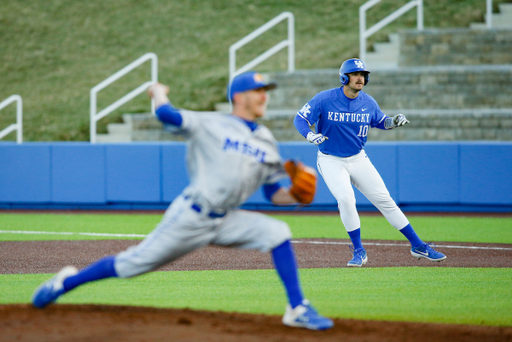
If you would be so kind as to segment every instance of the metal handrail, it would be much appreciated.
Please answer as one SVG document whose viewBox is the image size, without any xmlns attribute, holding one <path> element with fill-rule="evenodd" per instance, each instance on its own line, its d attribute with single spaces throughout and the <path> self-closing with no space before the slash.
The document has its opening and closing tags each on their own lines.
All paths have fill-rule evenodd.
<svg viewBox="0 0 512 342">
<path fill-rule="evenodd" d="M 492 0 L 486 0 L 486 25 L 488 29 L 491 29 L 492 27 Z"/>
<path fill-rule="evenodd" d="M 92 88 L 90 92 L 91 97 L 90 102 L 90 143 L 96 143 L 97 125 L 97 121 L 104 117 L 121 106 L 145 91 L 151 84 L 158 82 L 158 59 L 156 54 L 152 53 L 147 53 L 130 64 L 109 77 Z M 104 109 L 97 113 L 97 93 L 115 81 L 139 66 L 150 59 L 151 61 L 151 81 L 146 82 Z M 154 101 L 152 98 L 151 103 L 151 111 L 154 115 L 155 109 Z"/>
<path fill-rule="evenodd" d="M 408 11 L 416 6 L 417 8 L 417 27 L 419 31 L 423 30 L 423 0 L 413 0 L 403 6 L 374 25 L 370 28 L 366 30 L 366 11 L 381 1 L 382 0 L 371 0 L 359 7 L 360 40 L 360 48 L 359 59 L 366 60 L 366 42 L 367 38 L 381 29 Z"/>
<path fill-rule="evenodd" d="M 229 80 L 231 81 L 236 75 L 249 70 L 270 57 L 282 49 L 288 47 L 288 71 L 293 72 L 295 68 L 295 56 L 294 52 L 295 48 L 294 25 L 294 15 L 290 12 L 284 12 L 254 31 L 234 44 L 229 47 Z M 236 70 L 236 51 L 265 32 L 285 19 L 288 19 L 288 38 L 282 41 L 262 54 L 240 68 Z"/>
<path fill-rule="evenodd" d="M 15 130 L 17 130 L 17 143 L 20 144 L 23 142 L 23 118 L 22 99 L 20 95 L 12 95 L 0 103 L 0 110 L 4 108 L 8 105 L 13 102 L 17 102 L 16 124 L 12 124 L 0 132 L 0 140 L 4 137 Z"/>
</svg>

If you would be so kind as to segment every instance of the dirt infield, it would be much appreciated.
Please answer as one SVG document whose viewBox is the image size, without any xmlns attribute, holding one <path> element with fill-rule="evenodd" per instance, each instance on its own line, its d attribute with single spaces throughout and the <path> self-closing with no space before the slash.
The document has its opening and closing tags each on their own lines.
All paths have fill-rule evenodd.
<svg viewBox="0 0 512 342">
<path fill-rule="evenodd" d="M 139 242 L 134 240 L 99 240 L 97 241 L 10 241 L 0 242 L 0 274 L 47 273 L 57 273 L 63 266 L 72 265 L 81 268 L 104 256 L 115 254 Z M 437 249 L 449 256 L 445 262 L 433 263 L 424 259 L 418 260 L 410 255 L 409 243 L 405 242 L 374 240 L 364 240 L 369 260 L 365 267 L 406 267 L 410 266 L 433 267 L 512 267 L 512 244 L 480 244 L 445 242 L 437 242 Z M 171 264 L 162 267 L 160 271 L 213 270 L 246 269 L 269 269 L 273 267 L 269 253 L 218 247 L 207 247 L 189 254 Z M 328 239 L 295 239 L 293 244 L 296 252 L 299 268 L 333 268 L 346 267 L 347 261 L 351 259 L 348 240 Z"/>
<path fill-rule="evenodd" d="M 322 332 L 316 332 L 282 326 L 279 316 L 251 315 L 247 314 L 133 307 L 85 305 L 53 305 L 41 311 L 28 305 L 2 305 L 0 309 L 0 341 L 214 341 L 418 341 L 512 341 L 512 327 L 495 327 L 352 320 L 335 319 L 335 328 Z M 138 242 L 129 240 L 102 240 L 98 241 L 26 241 L 0 242 L 0 274 L 38 273 L 54 273 L 64 266 L 71 264 L 81 268 L 103 256 L 117 253 Z M 512 245 L 500 244 L 437 243 L 438 250 L 448 255 L 447 262 L 437 263 L 411 258 L 407 242 L 364 240 L 370 262 L 364 267 L 418 266 L 423 267 L 512 267 Z M 270 255 L 257 252 L 215 247 L 208 247 L 190 254 L 159 270 L 164 271 L 246 269 L 272 269 Z M 323 239 L 298 239 L 293 242 L 300 268 L 345 267 L 351 256 L 347 240 Z"/>
</svg>

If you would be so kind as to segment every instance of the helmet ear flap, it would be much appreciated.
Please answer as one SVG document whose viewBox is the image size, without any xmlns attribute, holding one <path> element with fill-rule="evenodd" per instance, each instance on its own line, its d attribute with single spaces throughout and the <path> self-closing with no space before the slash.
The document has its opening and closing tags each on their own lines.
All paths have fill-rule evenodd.
<svg viewBox="0 0 512 342">
<path fill-rule="evenodd" d="M 341 74 L 340 77 L 340 81 L 342 85 L 345 85 L 349 83 L 349 77 L 345 74 Z M 365 83 L 367 83 L 366 80 L 365 78 Z"/>
<path fill-rule="evenodd" d="M 364 78 L 364 85 L 366 86 L 368 84 L 369 80 L 369 73 L 365 73 Z"/>
</svg>

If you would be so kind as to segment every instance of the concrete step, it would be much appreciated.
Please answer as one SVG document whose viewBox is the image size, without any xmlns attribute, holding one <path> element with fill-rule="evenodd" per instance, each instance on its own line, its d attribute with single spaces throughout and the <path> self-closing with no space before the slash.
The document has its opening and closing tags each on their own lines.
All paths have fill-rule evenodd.
<svg viewBox="0 0 512 342">
<path fill-rule="evenodd" d="M 457 66 L 464 65 L 501 65 L 512 64 L 512 29 L 496 28 L 491 30 L 485 29 L 480 30 L 461 28 L 453 29 L 426 29 L 422 31 L 412 30 L 405 30 L 400 32 L 402 41 L 400 49 L 399 67 L 413 67 L 449 65 Z"/>
<path fill-rule="evenodd" d="M 381 43 L 374 43 L 374 52 L 369 52 L 366 54 L 366 58 L 365 62 L 368 69 L 372 70 L 379 69 L 393 69 L 398 67 L 398 63 L 400 48 L 400 38 L 398 34 L 389 34 L 389 42 Z"/>
<path fill-rule="evenodd" d="M 500 14 L 503 14 L 512 16 L 512 3 L 501 3 L 503 4 L 499 4 Z"/>
<path fill-rule="evenodd" d="M 512 4 L 499 4 L 500 13 L 492 13 L 492 29 L 508 28 L 512 28 Z M 486 22 L 482 23 L 471 23 L 469 28 L 479 30 L 487 29 Z"/>
<path fill-rule="evenodd" d="M 224 103 L 219 103 L 215 104 L 215 111 L 226 113 L 230 113 L 231 111 L 231 104 L 227 102 L 222 102 Z"/>
<path fill-rule="evenodd" d="M 111 124 L 107 124 L 107 130 L 109 134 L 130 134 L 132 129 L 131 125 L 126 123 L 109 123 Z"/>
<path fill-rule="evenodd" d="M 370 83 L 363 89 L 374 98 L 382 108 L 508 108 L 512 107 L 512 98 L 504 89 L 512 88 L 512 65 L 448 65 L 444 66 L 427 66 L 401 67 L 396 69 L 382 70 L 376 70 L 371 68 Z M 269 78 L 274 80 L 280 85 L 276 90 L 272 91 L 269 104 L 269 110 L 284 110 L 292 108 L 297 111 L 316 94 L 321 91 L 340 86 L 337 68 L 317 70 L 297 71 L 293 73 L 281 72 L 271 73 Z"/>
<path fill-rule="evenodd" d="M 110 133 L 108 134 L 97 134 L 96 139 L 97 142 L 102 143 L 108 143 L 127 142 L 131 142 L 132 140 L 131 134 L 119 134 L 121 133 L 114 134 Z"/>
</svg>

